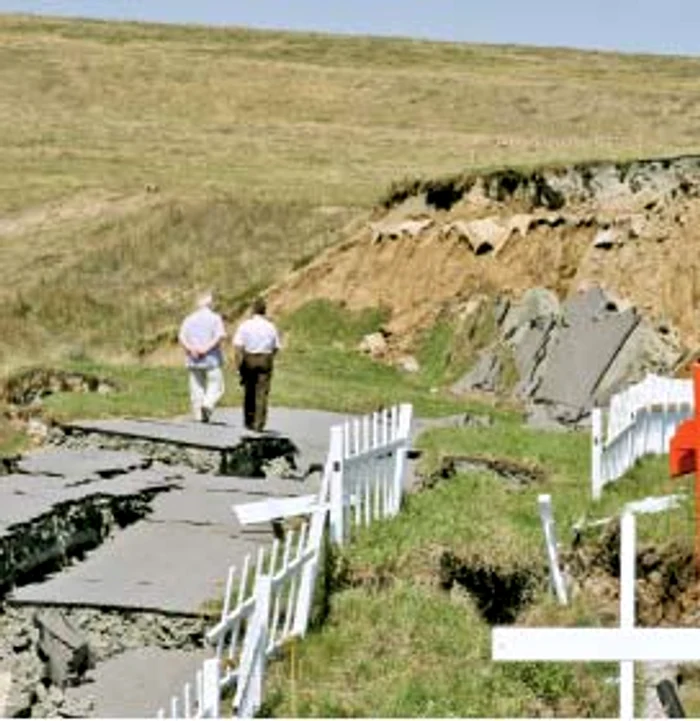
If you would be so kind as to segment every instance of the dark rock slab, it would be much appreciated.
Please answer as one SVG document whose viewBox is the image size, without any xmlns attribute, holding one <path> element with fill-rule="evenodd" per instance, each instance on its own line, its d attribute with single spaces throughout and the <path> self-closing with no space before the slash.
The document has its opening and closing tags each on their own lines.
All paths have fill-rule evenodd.
<svg viewBox="0 0 700 721">
<path fill-rule="evenodd" d="M 85 637 L 59 612 L 55 610 L 44 610 L 35 615 L 34 622 L 39 631 L 38 648 L 41 656 L 45 659 L 47 675 L 51 683 L 63 688 L 69 680 L 79 681 L 89 669 L 94 666 L 93 654 Z"/>
<path fill-rule="evenodd" d="M 639 317 L 634 310 L 606 315 L 584 315 L 584 303 L 576 299 L 573 312 L 567 315 L 567 327 L 561 329 L 554 339 L 548 355 L 542 381 L 535 395 L 536 399 L 567 406 L 573 409 L 590 409 L 596 387 L 627 339 L 639 322 Z"/>
</svg>

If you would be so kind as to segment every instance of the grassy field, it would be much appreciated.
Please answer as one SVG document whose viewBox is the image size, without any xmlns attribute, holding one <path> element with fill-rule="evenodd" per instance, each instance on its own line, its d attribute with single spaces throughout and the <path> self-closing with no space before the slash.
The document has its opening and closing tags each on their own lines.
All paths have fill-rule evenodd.
<svg viewBox="0 0 700 721">
<path fill-rule="evenodd" d="M 146 363 L 152 351 L 169 347 L 197 288 L 215 287 L 225 319 L 233 321 L 259 290 L 340 238 L 347 223 L 367 215 L 389 185 L 404 179 L 503 167 L 700 152 L 700 59 L 267 32 L 0 16 L 0 268 L 0 374 L 38 363 L 105 375 L 119 387 L 111 394 L 56 394 L 44 400 L 43 413 L 58 418 L 187 413 L 185 370 Z M 412 401 L 421 416 L 472 410 L 491 413 L 498 423 L 489 429 L 433 430 L 421 440 L 429 469 L 446 453 L 477 452 L 530 461 L 544 469 L 545 480 L 514 493 L 489 473 L 463 475 L 410 499 L 402 516 L 360 535 L 346 557 L 351 577 L 364 580 L 335 594 L 330 622 L 301 647 L 293 686 L 288 662 L 272 665 L 266 713 L 277 715 L 487 716 L 615 714 L 617 693 L 603 681 L 615 668 L 523 664 L 509 667 L 489 663 L 489 628 L 469 597 L 436 588 L 436 559 L 445 549 L 493 564 L 532 563 L 543 556 L 534 503 L 538 492 L 552 492 L 561 537 L 588 507 L 588 438 L 584 435 L 551 435 L 521 429 L 519 414 L 481 402 L 457 402 L 442 391 L 464 366 L 460 339 L 438 324 L 420 351 L 421 374 L 406 375 L 351 352 L 363 334 L 377 329 L 384 318 L 381 308 L 353 317 L 323 305 L 313 305 L 282 321 L 289 340 L 275 374 L 272 403 L 365 413 L 386 402 Z M 624 500 L 667 490 L 663 461 L 644 464 L 606 496 L 594 515 L 615 511 Z M 541 596 L 529 612 L 564 623 L 599 622 L 598 610 L 584 599 L 563 613 Z M 648 538 L 688 537 L 687 508 L 659 523 L 644 519 L 639 532 Z M 12 453 L 27 439 L 0 414 L 0 453 Z M 237 379 L 229 371 L 224 405 L 240 403 Z"/>
<path fill-rule="evenodd" d="M 344 553 L 346 581 L 332 597 L 330 620 L 298 646 L 294 655 L 270 665 L 265 715 L 277 717 L 616 717 L 618 709 L 617 689 L 605 681 L 618 672 L 613 664 L 491 663 L 490 621 L 480 611 L 477 596 L 456 585 L 451 591 L 441 589 L 441 558 L 446 551 L 475 568 L 511 573 L 516 569 L 544 573 L 545 555 L 537 508 L 537 494 L 552 493 L 559 540 L 567 547 L 572 537 L 572 526 L 584 515 L 596 519 L 616 513 L 626 501 L 669 492 L 691 491 L 691 483 L 668 481 L 664 459 L 645 461 L 606 493 L 597 505 L 590 500 L 589 437 L 586 433 L 554 434 L 524 429 L 515 417 L 504 416 L 489 429 L 432 429 L 418 441 L 425 454 L 424 472 L 434 470 L 443 454 L 475 453 L 530 462 L 545 471 L 543 480 L 517 490 L 491 472 L 464 473 L 410 497 L 399 517 L 360 531 Z M 516 623 L 532 625 L 602 626 L 618 623 L 586 592 L 563 609 L 543 590 L 535 590 L 529 606 L 514 610 Z M 688 505 L 659 517 L 639 517 L 639 542 L 675 540 L 692 544 L 692 506 Z M 696 688 L 690 683 L 681 690 L 688 714 L 699 711 Z M 496 606 L 509 604 L 507 588 L 491 588 L 491 600 Z M 641 715 L 642 685 L 638 683 L 638 710 Z"/>
<path fill-rule="evenodd" d="M 430 176 L 498 166 L 690 152 L 700 149 L 699 60 L 692 59 L 304 34 L 0 16 L 0 265 L 6 270 L 0 296 L 0 367 L 11 368 L 31 358 L 76 358 L 92 352 L 107 360 L 128 361 L 167 340 L 198 287 L 212 285 L 222 292 L 224 312 L 234 317 L 243 299 L 337 239 L 345 223 L 369 210 L 390 183 L 406 176 Z"/>
</svg>

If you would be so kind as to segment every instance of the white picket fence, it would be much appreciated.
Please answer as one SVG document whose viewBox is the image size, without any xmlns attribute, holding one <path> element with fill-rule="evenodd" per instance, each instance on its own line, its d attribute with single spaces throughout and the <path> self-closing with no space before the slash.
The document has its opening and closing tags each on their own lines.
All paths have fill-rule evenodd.
<svg viewBox="0 0 700 721">
<path fill-rule="evenodd" d="M 195 696 L 193 699 L 193 689 L 190 683 L 184 684 L 182 697 L 174 696 L 171 699 L 169 718 L 218 718 L 219 714 L 218 661 L 214 659 L 209 659 L 204 662 L 201 670 L 197 671 L 194 688 Z M 157 714 L 157 718 L 166 718 L 165 710 L 161 709 Z"/>
<path fill-rule="evenodd" d="M 649 374 L 644 380 L 613 396 L 606 418 L 602 408 L 594 408 L 592 412 L 592 494 L 594 499 L 599 499 L 605 485 L 619 478 L 633 466 L 637 460 L 648 454 L 665 454 L 669 452 L 670 441 L 680 423 L 691 416 L 694 410 L 693 385 L 691 380 L 665 378 Z M 603 428 L 606 419 L 608 428 Z"/>
<path fill-rule="evenodd" d="M 298 531 L 287 532 L 283 544 L 276 539 L 269 549 L 260 548 L 254 563 L 247 555 L 239 574 L 234 566 L 229 569 L 220 621 L 206 633 L 206 640 L 216 648 L 215 657 L 206 661 L 197 678 L 198 701 L 193 711 L 189 686 L 184 689 L 184 702 L 174 697 L 171 702 L 171 718 L 177 718 L 181 708 L 188 718 L 218 715 L 220 694 L 234 688 L 233 711 L 237 718 L 252 718 L 262 704 L 264 672 L 267 660 L 287 642 L 304 636 L 308 628 L 325 529 L 328 521 L 331 540 L 338 545 L 348 542 L 353 526 L 364 526 L 399 513 L 404 491 L 413 412 L 411 404 L 402 404 L 331 428 L 329 449 L 318 494 L 295 498 L 274 498 L 233 507 L 243 525 L 294 516 L 310 516 L 310 522 L 303 523 Z"/>
<path fill-rule="evenodd" d="M 412 420 L 412 405 L 404 404 L 336 427 L 331 430 L 331 455 L 333 470 L 330 487 L 331 537 L 334 542 L 341 544 L 347 542 L 351 526 L 369 526 L 376 520 L 393 516 L 399 512 L 404 483 Z"/>
</svg>

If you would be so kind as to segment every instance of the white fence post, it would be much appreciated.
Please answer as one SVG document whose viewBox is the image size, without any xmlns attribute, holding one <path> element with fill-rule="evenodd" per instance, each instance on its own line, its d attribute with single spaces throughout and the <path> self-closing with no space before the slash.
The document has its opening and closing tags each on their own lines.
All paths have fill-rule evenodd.
<svg viewBox="0 0 700 721">
<path fill-rule="evenodd" d="M 320 553 L 326 522 L 328 507 L 325 505 L 318 508 L 313 515 L 307 543 L 309 547 L 314 549 L 313 557 L 304 565 L 294 613 L 293 634 L 304 637 L 307 631 L 313 600 L 313 596 L 320 558 Z"/>
<path fill-rule="evenodd" d="M 217 658 L 204 660 L 202 677 L 203 681 L 202 698 L 202 707 L 200 710 L 200 715 L 208 718 L 219 718 L 219 703 L 220 687 L 219 680 L 220 664 Z"/>
<path fill-rule="evenodd" d="M 600 498 L 603 484 L 602 473 L 602 464 L 603 434 L 602 429 L 603 421 L 601 408 L 593 408 L 591 420 L 592 422 L 592 456 L 591 460 L 592 466 L 592 494 L 594 501 Z"/>
<path fill-rule="evenodd" d="M 334 543 L 342 546 L 345 536 L 345 507 L 346 503 L 344 482 L 344 450 L 346 446 L 346 441 L 344 437 L 347 427 L 335 426 L 330 429 L 330 446 L 329 450 L 330 476 L 330 514 L 331 536 Z"/>
<path fill-rule="evenodd" d="M 243 646 L 236 692 L 233 703 L 235 714 L 241 718 L 252 718 L 261 705 L 262 699 L 262 687 L 268 641 L 268 627 L 270 611 L 271 585 L 272 580 L 270 576 L 260 574 L 256 580 L 255 597 L 255 610 L 247 628 Z"/>
<path fill-rule="evenodd" d="M 565 583 L 558 564 L 558 559 L 556 538 L 551 500 L 550 494 L 540 494 L 538 499 L 540 514 L 544 535 L 550 570 L 550 577 L 551 585 L 561 605 L 566 605 L 568 602 Z"/>
</svg>

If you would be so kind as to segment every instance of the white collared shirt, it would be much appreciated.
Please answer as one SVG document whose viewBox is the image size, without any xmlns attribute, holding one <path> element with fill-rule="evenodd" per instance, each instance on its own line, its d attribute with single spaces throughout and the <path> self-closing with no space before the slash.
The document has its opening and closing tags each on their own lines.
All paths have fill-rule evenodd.
<svg viewBox="0 0 700 721">
<path fill-rule="evenodd" d="M 263 316 L 259 315 L 255 315 L 240 324 L 233 339 L 233 345 L 238 348 L 242 348 L 245 352 L 253 354 L 269 354 L 280 348 L 280 341 L 278 332 L 273 323 Z"/>
</svg>

